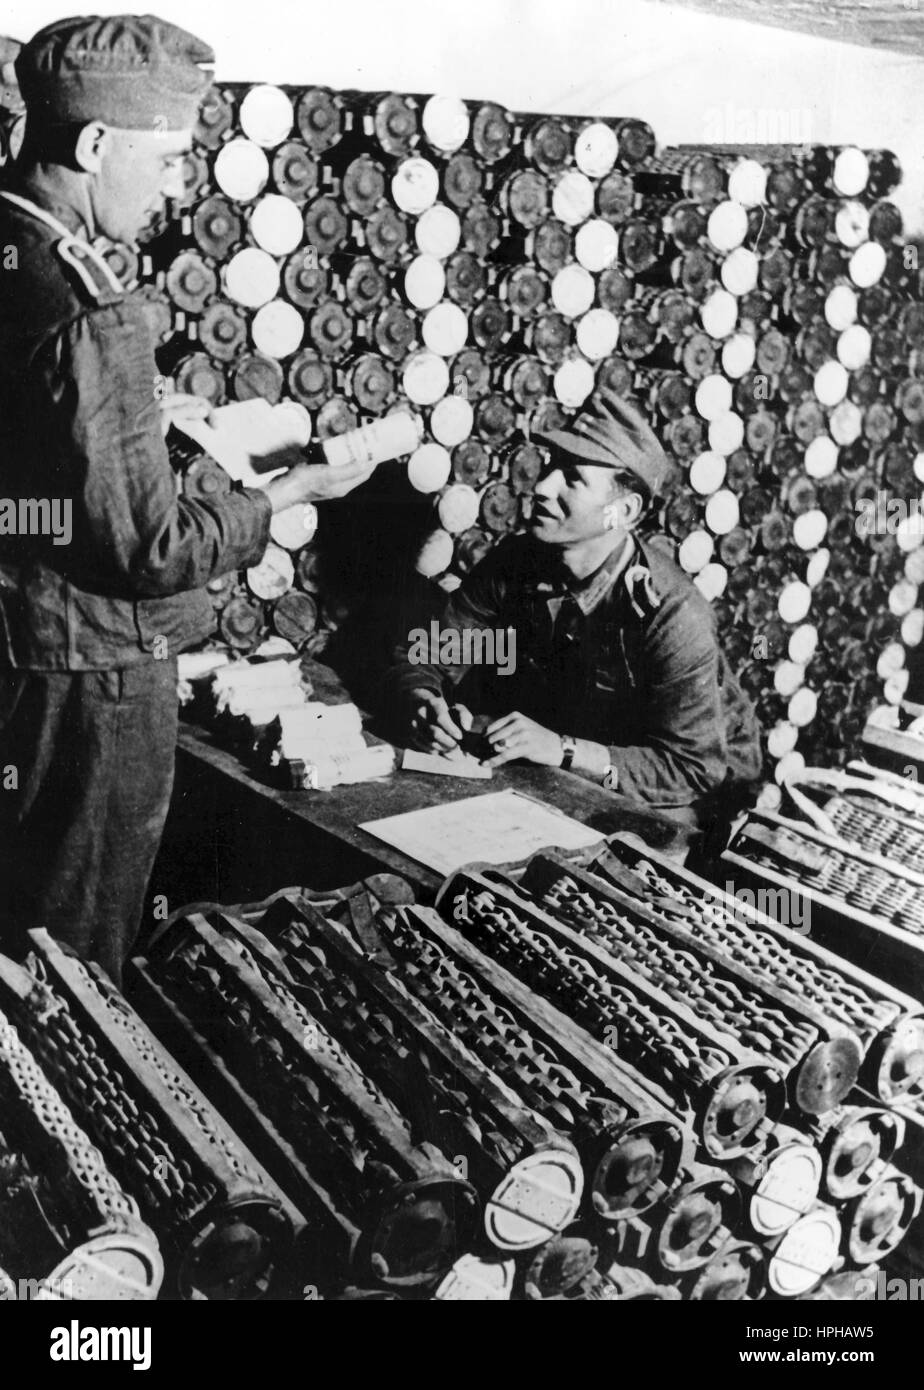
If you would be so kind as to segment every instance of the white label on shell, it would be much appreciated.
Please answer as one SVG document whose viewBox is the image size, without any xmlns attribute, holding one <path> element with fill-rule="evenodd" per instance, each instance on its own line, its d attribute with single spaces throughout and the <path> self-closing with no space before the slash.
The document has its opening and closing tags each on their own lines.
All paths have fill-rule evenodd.
<svg viewBox="0 0 924 1390">
<path fill-rule="evenodd" d="M 246 576 L 247 584 L 255 596 L 263 600 L 273 600 L 279 598 L 291 588 L 294 580 L 294 564 L 287 550 L 271 544 L 258 565 L 247 569 Z"/>
<path fill-rule="evenodd" d="M 919 511 L 915 511 L 912 515 L 902 518 L 896 529 L 896 542 L 900 551 L 908 553 L 918 548 L 924 541 L 924 517 Z"/>
<path fill-rule="evenodd" d="M 816 588 L 824 578 L 830 563 L 830 553 L 828 549 L 822 548 L 810 557 L 806 570 L 806 583 L 810 589 Z"/>
<path fill-rule="evenodd" d="M 391 181 L 392 196 L 398 208 L 407 213 L 414 215 L 421 213 L 436 201 L 439 190 L 439 178 L 436 168 L 427 160 L 417 156 L 411 156 L 400 164 Z"/>
<path fill-rule="evenodd" d="M 905 557 L 904 574 L 909 581 L 919 587 L 924 581 L 924 548 L 917 548 Z"/>
<path fill-rule="evenodd" d="M 880 280 L 887 264 L 887 257 L 884 249 L 878 242 L 866 242 L 854 251 L 849 263 L 849 272 L 851 280 L 860 288 L 869 288 Z"/>
<path fill-rule="evenodd" d="M 802 685 L 805 677 L 805 668 L 800 664 L 787 659 L 779 664 L 774 673 L 774 686 L 778 694 L 787 698 L 792 696 Z"/>
<path fill-rule="evenodd" d="M 733 380 L 738 380 L 751 370 L 754 364 L 756 353 L 756 344 L 753 337 L 746 333 L 735 333 L 723 344 L 721 359 L 724 374 Z"/>
<path fill-rule="evenodd" d="M 836 331 L 843 331 L 855 323 L 858 311 L 858 302 L 856 292 L 845 284 L 834 286 L 826 297 L 824 313 L 827 322 Z"/>
<path fill-rule="evenodd" d="M 710 451 L 700 454 L 691 464 L 689 476 L 690 486 L 698 493 L 705 496 L 715 493 L 721 486 L 724 481 L 727 467 L 725 458 L 722 454 Z"/>
<path fill-rule="evenodd" d="M 795 726 L 787 721 L 780 721 L 769 732 L 767 738 L 767 746 L 768 752 L 772 758 L 779 759 L 783 757 L 794 749 L 798 738 L 798 731 Z"/>
<path fill-rule="evenodd" d="M 854 324 L 840 334 L 837 345 L 837 356 L 842 365 L 849 371 L 856 371 L 866 366 L 870 357 L 872 342 L 870 333 L 863 325 Z"/>
<path fill-rule="evenodd" d="M 783 756 L 777 764 L 774 770 L 774 779 L 779 785 L 803 774 L 806 766 L 804 756 L 795 750 Z"/>
<path fill-rule="evenodd" d="M 692 531 L 679 546 L 678 561 L 681 567 L 686 573 L 695 575 L 701 571 L 711 559 L 714 552 L 714 541 L 712 536 L 703 530 Z"/>
<path fill-rule="evenodd" d="M 258 196 L 269 180 L 269 165 L 266 154 L 258 145 L 247 139 L 236 138 L 223 145 L 216 157 L 214 167 L 215 180 L 222 192 L 235 201 L 246 202 Z"/>
<path fill-rule="evenodd" d="M 906 615 L 902 621 L 901 628 L 901 638 L 906 647 L 914 647 L 920 644 L 924 635 L 924 609 L 916 608 Z"/>
<path fill-rule="evenodd" d="M 245 248 L 234 255 L 223 269 L 224 288 L 229 297 L 244 306 L 255 309 L 267 304 L 277 296 L 280 283 L 279 267 L 274 259 L 266 252 L 257 248 Z"/>
<path fill-rule="evenodd" d="M 309 502 L 284 509 L 273 516 L 270 523 L 270 534 L 273 541 L 287 550 L 296 551 L 311 540 L 316 533 L 318 522 L 318 513 L 316 507 Z"/>
<path fill-rule="evenodd" d="M 705 520 L 708 527 L 716 535 L 725 535 L 736 527 L 739 521 L 739 506 L 737 496 L 729 490 L 725 489 L 712 494 L 706 506 Z"/>
<path fill-rule="evenodd" d="M 413 259 L 405 271 L 404 284 L 405 293 L 410 303 L 418 309 L 428 309 L 439 303 L 445 288 L 445 272 L 439 260 L 432 255 L 422 254 Z"/>
<path fill-rule="evenodd" d="M 856 248 L 868 239 L 869 225 L 869 215 L 866 208 L 861 203 L 854 201 L 848 201 L 841 206 L 835 218 L 835 229 L 838 239 L 845 247 Z"/>
<path fill-rule="evenodd" d="M 595 193 L 594 186 L 586 175 L 576 170 L 571 170 L 561 176 L 555 186 L 552 197 L 553 215 L 568 226 L 577 226 L 593 215 Z"/>
<path fill-rule="evenodd" d="M 443 358 L 431 352 L 417 352 L 407 362 L 402 377 L 405 393 L 412 402 L 423 405 L 431 405 L 446 395 L 449 387 L 449 370 Z"/>
<path fill-rule="evenodd" d="M 707 235 L 709 240 L 719 251 L 728 252 L 740 246 L 748 232 L 748 219 L 745 207 L 734 201 L 728 200 L 717 205 L 710 214 L 707 225 Z"/>
<path fill-rule="evenodd" d="M 451 470 L 451 459 L 447 450 L 441 445 L 434 443 L 427 443 L 420 446 L 411 456 L 408 462 L 408 478 L 414 488 L 423 493 L 435 493 L 447 484 Z"/>
<path fill-rule="evenodd" d="M 586 270 L 593 272 L 600 272 L 609 268 L 617 260 L 619 240 L 617 230 L 607 221 L 597 218 L 589 221 L 579 228 L 575 236 L 575 254 L 578 261 Z"/>
<path fill-rule="evenodd" d="M 711 449 L 726 456 L 731 454 L 741 447 L 744 439 L 744 423 L 741 417 L 733 411 L 727 411 L 714 419 L 709 425 L 708 438 Z"/>
<path fill-rule="evenodd" d="M 619 333 L 619 320 L 609 310 L 597 308 L 590 310 L 580 318 L 577 325 L 576 338 L 578 349 L 587 358 L 592 361 L 598 361 L 611 355 L 617 346 Z"/>
<path fill-rule="evenodd" d="M 567 318 L 577 317 L 589 310 L 593 302 L 596 290 L 594 279 L 586 269 L 576 264 L 569 264 L 558 271 L 553 280 L 551 288 L 551 295 L 554 307 Z"/>
<path fill-rule="evenodd" d="M 886 701 L 890 704 L 898 704 L 905 696 L 910 678 L 910 673 L 907 669 L 896 673 L 888 678 L 884 685 L 883 692 Z"/>
<path fill-rule="evenodd" d="M 787 716 L 790 722 L 800 728 L 808 725 L 813 721 L 817 712 L 817 694 L 807 686 L 802 686 L 790 699 L 787 712 Z"/>
<path fill-rule="evenodd" d="M 835 158 L 832 176 L 833 185 L 837 192 L 846 197 L 854 197 L 866 187 L 869 174 L 869 162 L 863 151 L 855 147 L 845 147 Z"/>
<path fill-rule="evenodd" d="M 759 260 L 755 252 L 740 246 L 726 257 L 721 266 L 720 277 L 723 285 L 731 293 L 739 297 L 750 293 L 757 285 L 759 266 Z"/>
<path fill-rule="evenodd" d="M 828 518 L 821 509 L 813 508 L 795 517 L 793 524 L 793 538 L 798 548 L 806 552 L 814 550 L 821 545 L 827 532 Z"/>
<path fill-rule="evenodd" d="M 728 187 L 729 198 L 741 204 L 746 208 L 751 208 L 765 202 L 768 172 L 758 161 L 750 159 L 742 159 L 729 174 Z"/>
<path fill-rule="evenodd" d="M 717 289 L 708 296 L 701 309 L 701 321 L 707 334 L 716 339 L 726 338 L 733 332 L 737 322 L 738 310 L 738 303 L 735 297 L 726 290 Z"/>
<path fill-rule="evenodd" d="M 806 473 L 812 478 L 822 478 L 830 475 L 836 468 L 838 456 L 838 447 L 828 435 L 818 435 L 808 446 L 805 452 L 804 460 Z"/>
<path fill-rule="evenodd" d="M 595 381 L 594 370 L 590 363 L 581 358 L 575 358 L 562 363 L 555 373 L 553 383 L 556 398 L 565 406 L 578 407 L 585 401 L 594 389 Z"/>
<path fill-rule="evenodd" d="M 429 142 L 437 149 L 445 153 L 453 153 L 463 145 L 468 136 L 470 123 L 468 110 L 464 102 L 458 98 L 434 95 L 425 104 L 422 115 L 423 130 Z"/>
<path fill-rule="evenodd" d="M 304 235 L 304 226 L 301 212 L 293 200 L 278 194 L 267 194 L 255 205 L 250 220 L 250 232 L 259 247 L 275 256 L 287 256 L 298 247 Z"/>
<path fill-rule="evenodd" d="M 277 86 L 261 85 L 251 89 L 245 96 L 241 104 L 239 117 L 241 128 L 246 136 L 260 146 L 270 148 L 281 144 L 291 132 L 294 118 L 293 106 L 287 94 Z"/>
<path fill-rule="evenodd" d="M 876 666 L 876 671 L 879 678 L 885 680 L 899 672 L 905 666 L 905 648 L 901 642 L 892 642 L 887 645 L 878 658 Z"/>
<path fill-rule="evenodd" d="M 472 487 L 462 484 L 455 484 L 448 487 L 440 499 L 438 506 L 438 514 L 441 525 L 451 534 L 460 534 L 476 524 L 479 510 L 479 496 Z"/>
<path fill-rule="evenodd" d="M 855 442 L 860 436 L 862 429 L 862 412 L 856 404 L 849 400 L 843 400 L 835 408 L 831 414 L 829 421 L 829 428 L 831 436 L 838 445 L 847 446 Z"/>
<path fill-rule="evenodd" d="M 451 448 L 468 439 L 472 431 L 474 414 L 473 408 L 468 400 L 454 394 L 446 396 L 434 406 L 430 419 L 430 431 L 436 441 L 446 447 Z"/>
<path fill-rule="evenodd" d="M 296 308 L 283 300 L 274 300 L 259 309 L 252 322 L 251 331 L 254 344 L 258 350 L 268 356 L 278 359 L 284 358 L 295 352 L 301 344 L 304 334 L 304 320 Z"/>
<path fill-rule="evenodd" d="M 442 573 L 447 569 L 453 558 L 453 537 L 442 528 L 431 534 L 424 542 L 419 553 L 415 567 L 418 573 L 426 577 L 434 577 Z"/>
<path fill-rule="evenodd" d="M 711 602 L 723 594 L 727 581 L 727 571 L 724 565 L 716 562 L 710 562 L 694 577 L 694 582 L 706 599 Z"/>
<path fill-rule="evenodd" d="M 576 139 L 574 153 L 577 167 L 584 174 L 592 178 L 602 179 L 613 169 L 618 155 L 618 140 L 615 130 L 601 122 L 593 122 L 582 130 Z"/>
<path fill-rule="evenodd" d="M 821 404 L 832 407 L 843 401 L 846 396 L 849 383 L 848 373 L 840 362 L 827 361 L 816 371 L 813 384 L 816 397 Z"/>
<path fill-rule="evenodd" d="M 813 624 L 803 624 L 796 628 L 789 638 L 788 649 L 788 655 L 790 659 L 803 665 L 807 665 L 816 651 L 818 642 L 818 630 Z"/>
<path fill-rule="evenodd" d="M 416 224 L 415 239 L 419 250 L 424 254 L 443 260 L 450 256 L 457 250 L 461 237 L 461 224 L 457 212 L 443 204 L 435 204 L 422 213 Z"/>
<path fill-rule="evenodd" d="M 811 605 L 811 590 L 807 584 L 797 580 L 793 580 L 786 585 L 779 596 L 778 605 L 778 612 L 784 622 L 792 624 L 799 623 L 806 617 Z"/>
<path fill-rule="evenodd" d="M 446 301 L 437 305 L 426 314 L 422 329 L 422 335 L 426 348 L 442 357 L 450 357 L 461 351 L 467 340 L 469 326 L 467 317 L 459 305 Z"/>
<path fill-rule="evenodd" d="M 890 590 L 888 597 L 888 606 L 890 611 L 894 616 L 903 617 L 915 607 L 918 594 L 918 587 L 906 577 L 897 581 Z"/>
<path fill-rule="evenodd" d="M 700 416 L 710 422 L 731 409 L 733 396 L 731 383 L 721 374 L 710 374 L 703 378 L 697 387 L 695 395 L 695 406 Z"/>
</svg>

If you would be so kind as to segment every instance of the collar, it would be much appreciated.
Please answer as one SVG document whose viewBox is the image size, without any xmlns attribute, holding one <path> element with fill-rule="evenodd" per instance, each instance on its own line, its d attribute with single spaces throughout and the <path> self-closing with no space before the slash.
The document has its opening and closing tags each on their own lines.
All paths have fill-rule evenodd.
<svg viewBox="0 0 924 1390">
<path fill-rule="evenodd" d="M 51 215 L 64 225 L 71 234 L 85 240 L 89 240 L 89 228 L 83 216 L 72 203 L 53 193 L 43 181 L 23 179 L 3 184 L 6 190 L 30 201 Z"/>
<path fill-rule="evenodd" d="M 537 587 L 538 591 L 553 596 L 570 595 L 586 617 L 609 595 L 622 573 L 630 566 L 637 556 L 637 548 L 633 537 L 629 535 L 622 546 L 615 549 L 595 572 L 583 580 L 578 580 L 558 561 L 553 562 L 552 572 L 548 580 L 541 581 Z"/>
</svg>

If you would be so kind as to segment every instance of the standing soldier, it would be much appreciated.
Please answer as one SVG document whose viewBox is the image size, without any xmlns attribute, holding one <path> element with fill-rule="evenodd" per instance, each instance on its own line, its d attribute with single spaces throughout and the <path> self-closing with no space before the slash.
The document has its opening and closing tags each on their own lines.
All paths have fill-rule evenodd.
<svg viewBox="0 0 924 1390">
<path fill-rule="evenodd" d="M 187 396 L 159 398 L 153 345 L 141 301 L 125 292 L 93 244 L 100 236 L 131 245 L 182 186 L 182 165 L 215 55 L 201 40 L 153 16 L 67 18 L 42 30 L 20 50 L 15 67 L 28 115 L 24 145 L 0 192 L 0 496 L 7 505 L 0 510 L 0 948 L 15 954 L 26 948 L 26 930 L 40 925 L 118 979 L 138 930 L 144 895 L 164 824 L 172 786 L 177 716 L 176 653 L 210 633 L 214 616 L 204 587 L 213 577 L 257 563 L 267 546 L 271 513 L 297 503 L 340 496 L 369 476 L 366 468 L 300 464 L 262 490 L 244 489 L 207 501 L 179 497 L 163 437 L 175 415 L 205 416 L 209 403 Z M 68 520 L 52 534 L 37 522 L 48 515 Z"/>
</svg>

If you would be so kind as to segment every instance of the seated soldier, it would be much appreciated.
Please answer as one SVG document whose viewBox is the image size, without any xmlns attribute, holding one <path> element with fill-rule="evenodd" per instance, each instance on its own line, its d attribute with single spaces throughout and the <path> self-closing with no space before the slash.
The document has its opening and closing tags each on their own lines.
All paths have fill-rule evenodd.
<svg viewBox="0 0 924 1390">
<path fill-rule="evenodd" d="M 457 686 L 496 635 L 495 649 L 505 653 L 482 677 L 475 702 L 492 716 L 484 729 L 490 767 L 516 760 L 563 768 L 690 824 L 710 818 L 717 795 L 729 801 L 761 775 L 761 756 L 756 718 L 719 649 L 711 606 L 673 560 L 669 541 L 646 525 L 676 472 L 640 413 L 611 392 L 601 391 L 565 426 L 533 437 L 546 459 L 535 490 L 528 534 L 507 538 L 474 567 L 448 601 L 427 645 L 412 632 L 397 652 L 385 685 L 406 742 L 424 751 L 452 753 L 472 724 L 472 712 L 452 700 Z"/>
</svg>

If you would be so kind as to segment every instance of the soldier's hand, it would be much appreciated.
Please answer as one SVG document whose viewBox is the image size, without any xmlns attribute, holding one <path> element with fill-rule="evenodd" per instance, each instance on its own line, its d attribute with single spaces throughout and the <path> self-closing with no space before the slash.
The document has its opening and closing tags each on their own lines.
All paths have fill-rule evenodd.
<svg viewBox="0 0 924 1390">
<path fill-rule="evenodd" d="M 351 463 L 335 466 L 320 464 L 298 463 L 284 474 L 272 480 L 265 489 L 273 505 L 274 512 L 302 503 L 325 501 L 341 498 L 368 479 L 376 466 L 362 463 Z"/>
<path fill-rule="evenodd" d="M 496 754 L 487 761 L 486 765 L 493 768 L 518 759 L 544 766 L 561 767 L 563 755 L 562 743 L 559 735 L 520 713 L 515 711 L 493 722 L 484 733 Z"/>
<path fill-rule="evenodd" d="M 457 723 L 445 699 L 431 689 L 419 688 L 413 692 L 409 732 L 410 746 L 424 752 L 446 754 L 457 750 L 467 726 L 471 728 L 472 716 L 463 706 L 453 706 L 453 711 L 458 717 Z"/>
<path fill-rule="evenodd" d="M 172 424 L 178 420 L 208 420 L 214 407 L 206 398 L 186 393 L 171 393 L 159 398 L 161 414 L 161 427 L 163 435 L 166 436 Z"/>
</svg>

